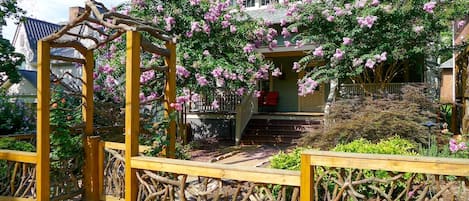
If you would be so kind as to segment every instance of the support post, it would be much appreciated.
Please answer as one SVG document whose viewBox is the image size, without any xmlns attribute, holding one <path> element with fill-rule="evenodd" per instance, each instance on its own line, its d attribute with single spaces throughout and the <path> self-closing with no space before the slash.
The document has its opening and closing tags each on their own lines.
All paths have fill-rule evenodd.
<svg viewBox="0 0 469 201">
<path fill-rule="evenodd" d="M 131 158 L 138 155 L 139 117 L 139 101 L 140 79 L 140 46 L 141 36 L 139 32 L 133 31 L 127 31 L 126 46 L 127 47 L 126 54 L 126 88 L 125 99 L 126 103 L 125 108 L 125 201 L 135 201 L 137 198 L 137 193 L 138 189 L 137 183 L 136 170 L 131 168 Z"/>
<path fill-rule="evenodd" d="M 300 197 L 301 201 L 310 201 L 314 200 L 314 166 L 311 166 L 311 158 L 310 156 L 306 154 L 302 154 L 301 157 L 301 166 L 300 191 Z"/>
<path fill-rule="evenodd" d="M 99 152 L 98 152 L 100 137 L 98 136 L 87 136 L 85 139 L 85 155 L 84 180 L 85 200 L 96 201 L 100 201 L 99 186 L 101 185 L 99 182 L 99 168 L 98 163 L 102 163 L 98 161 L 99 157 Z"/>
<path fill-rule="evenodd" d="M 49 156 L 50 152 L 50 111 L 50 44 L 41 40 L 38 43 L 38 55 L 37 62 L 38 66 L 37 73 L 38 71 L 37 80 L 37 151 L 36 178 L 37 186 L 37 200 L 42 201 L 48 201 L 50 198 L 50 160 Z"/>
<path fill-rule="evenodd" d="M 102 141 L 99 142 L 98 151 L 98 182 L 99 186 L 98 190 L 99 192 L 100 200 L 104 200 L 105 193 L 104 190 L 104 163 L 105 157 L 104 146 L 104 142 Z"/>
<path fill-rule="evenodd" d="M 82 79 L 84 82 L 82 86 L 82 96 L 83 94 L 82 103 L 83 103 L 82 110 L 83 121 L 85 122 L 85 127 L 84 131 L 85 135 L 83 140 L 85 157 L 84 176 L 85 200 L 99 200 L 99 192 L 98 169 L 98 163 L 103 161 L 96 161 L 98 158 L 97 153 L 99 138 L 91 137 L 93 134 L 93 112 L 94 108 L 93 99 L 93 76 L 94 60 L 92 51 L 87 51 L 85 57 L 85 63 L 82 70 Z"/>
<path fill-rule="evenodd" d="M 169 138 L 169 150 L 167 150 L 167 157 L 171 158 L 175 158 L 175 154 L 176 150 L 175 148 L 176 140 L 176 123 L 175 119 L 171 119 L 170 116 L 174 111 L 174 108 L 171 107 L 170 104 L 175 102 L 176 96 L 176 44 L 172 42 L 166 42 L 166 48 L 170 51 L 170 56 L 165 58 L 165 62 L 168 67 L 168 72 L 166 80 L 165 89 L 165 99 L 164 103 L 165 111 L 165 118 L 169 119 L 169 126 L 166 133 Z"/>
</svg>

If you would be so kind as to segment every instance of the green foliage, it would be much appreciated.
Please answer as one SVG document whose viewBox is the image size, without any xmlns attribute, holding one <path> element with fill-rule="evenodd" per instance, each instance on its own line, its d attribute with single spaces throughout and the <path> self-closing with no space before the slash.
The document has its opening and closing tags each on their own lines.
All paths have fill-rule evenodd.
<svg viewBox="0 0 469 201">
<path fill-rule="evenodd" d="M 0 1 L 0 26 L 4 26 L 6 25 L 6 21 L 5 20 L 10 17 L 12 17 L 16 19 L 18 21 L 22 19 L 22 17 L 25 13 L 25 11 L 19 7 L 18 8 L 17 2 L 18 4 L 17 0 L 4 0 Z"/>
<path fill-rule="evenodd" d="M 287 153 L 281 152 L 273 156 L 271 160 L 270 159 L 271 164 L 269 165 L 273 168 L 278 169 L 295 170 L 299 170 L 300 169 L 301 157 L 301 152 L 305 149 L 301 148 L 297 148 L 292 151 L 293 152 Z"/>
<path fill-rule="evenodd" d="M 34 113 L 32 108 L 24 104 L 22 101 L 17 99 L 12 102 L 10 98 L 6 96 L 5 91 L 0 90 L 0 135 L 4 135 L 24 132 L 31 131 L 35 129 L 35 120 Z"/>
<path fill-rule="evenodd" d="M 23 151 L 34 152 L 35 150 L 35 146 L 30 143 L 16 140 L 15 138 L 0 138 L 0 149 L 13 150 Z"/>
<path fill-rule="evenodd" d="M 368 140 L 362 139 L 355 140 L 349 143 L 345 144 L 340 144 L 333 148 L 332 151 L 343 152 L 359 153 L 382 154 L 405 155 L 417 155 L 413 150 L 415 149 L 415 145 L 409 141 L 396 136 L 385 140 L 381 140 L 381 141 L 375 144 Z"/>
<path fill-rule="evenodd" d="M 51 150 L 51 166 L 56 170 L 67 168 L 71 168 L 74 165 L 82 163 L 83 153 L 82 136 L 72 132 L 71 129 L 82 122 L 81 115 L 81 107 L 79 103 L 80 100 L 72 96 L 67 95 L 60 86 L 54 86 L 56 87 L 52 95 L 52 106 L 50 114 L 50 118 L 51 132 L 50 136 Z M 81 165 L 77 165 L 73 170 L 78 170 Z"/>
<path fill-rule="evenodd" d="M 289 4 L 291 12 L 289 29 L 298 28 L 299 32 L 291 41 L 302 40 L 304 44 L 313 44 L 323 47 L 324 56 L 314 56 L 313 51 L 309 51 L 305 57 L 300 62 L 302 71 L 307 69 L 313 56 L 315 61 L 322 61 L 322 65 L 314 68 L 305 78 L 310 78 L 319 82 L 326 82 L 332 79 L 352 77 L 356 78 L 364 74 L 372 75 L 369 81 L 382 82 L 389 82 L 398 74 L 395 70 L 401 68 L 405 62 L 415 60 L 424 56 L 438 57 L 445 44 L 441 39 L 440 33 L 450 31 L 451 20 L 463 18 L 469 12 L 467 8 L 469 4 L 468 0 L 437 1 L 435 9 L 431 12 L 427 12 L 423 9 L 428 0 L 414 0 L 410 1 L 390 0 L 384 0 L 375 5 L 369 1 L 359 1 L 340 0 L 336 1 L 313 1 L 313 3 L 301 3 L 293 2 Z M 375 17 L 375 22 L 364 26 L 357 21 L 359 17 Z M 333 56 L 339 48 L 344 54 L 342 58 L 338 59 Z M 387 58 L 384 62 L 375 57 L 387 52 Z M 342 39 L 346 37 L 352 39 L 351 44 L 344 44 Z M 375 65 L 364 67 L 368 60 L 375 62 Z M 416 65 L 411 65 L 411 68 L 416 68 Z M 337 10 L 342 11 L 339 15 Z M 364 4 L 359 6 L 360 2 Z"/>
</svg>

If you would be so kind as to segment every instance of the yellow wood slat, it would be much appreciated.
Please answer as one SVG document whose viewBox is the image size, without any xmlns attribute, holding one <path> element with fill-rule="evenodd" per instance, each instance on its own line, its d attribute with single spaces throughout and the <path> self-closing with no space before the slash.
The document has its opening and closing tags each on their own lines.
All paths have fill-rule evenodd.
<svg viewBox="0 0 469 201">
<path fill-rule="evenodd" d="M 36 201 L 36 199 L 32 198 L 24 198 L 14 197 L 0 196 L 0 201 Z"/>
<path fill-rule="evenodd" d="M 301 201 L 309 201 L 314 200 L 314 168 L 310 164 L 311 157 L 307 155 L 302 155 L 301 158 L 301 178 L 300 180 L 301 184 L 300 193 L 300 197 Z"/>
<path fill-rule="evenodd" d="M 105 192 L 104 191 L 104 168 L 105 170 L 104 163 L 105 159 L 104 148 L 104 142 L 102 141 L 100 141 L 98 145 L 98 179 L 99 189 L 98 189 L 100 197 L 101 196 L 103 196 Z"/>
<path fill-rule="evenodd" d="M 250 167 L 208 163 L 192 161 L 188 161 L 164 158 L 148 157 L 138 156 L 140 157 L 133 157 L 131 163 L 132 168 L 147 170 L 159 171 L 198 176 L 229 179 L 244 181 L 248 181 L 256 183 L 263 183 L 296 186 L 300 186 L 300 171 L 294 171 L 282 170 L 263 168 L 258 168 Z"/>
<path fill-rule="evenodd" d="M 49 157 L 50 151 L 50 119 L 49 121 L 50 113 L 50 49 L 50 44 L 41 40 L 38 41 L 37 76 L 37 143 L 37 156 L 36 177 L 37 187 L 36 191 L 38 200 L 45 201 L 50 200 L 50 161 Z"/>
<path fill-rule="evenodd" d="M 105 148 L 119 150 L 125 151 L 125 145 L 124 143 L 110 142 L 107 141 L 103 142 Z M 141 153 L 151 149 L 151 147 L 149 146 L 139 145 L 139 152 Z"/>
<path fill-rule="evenodd" d="M 469 176 L 469 159 L 454 159 L 430 157 L 410 156 L 389 155 L 371 154 L 344 153 L 340 152 L 316 151 L 306 151 L 302 153 L 311 157 L 310 165 L 317 166 L 350 168 L 380 170 L 404 172 L 444 175 L 465 176 Z"/>
<path fill-rule="evenodd" d="M 37 160 L 37 154 L 33 152 L 16 151 L 10 150 L 0 150 L 0 160 L 4 160 L 20 162 L 28 163 L 32 164 L 36 164 Z"/>
<path fill-rule="evenodd" d="M 103 201 L 124 201 L 124 199 L 111 196 L 107 195 L 106 196 L 102 196 L 100 200 Z"/>
<path fill-rule="evenodd" d="M 125 201 L 133 201 L 137 199 L 137 192 L 138 190 L 136 174 L 136 170 L 131 168 L 131 157 L 138 155 L 138 145 L 139 123 L 139 112 L 140 106 L 139 102 L 140 80 L 140 48 L 141 34 L 135 31 L 127 31 L 126 44 L 127 49 L 126 52 L 126 83 L 125 81 L 126 89 L 125 98 L 126 103 L 125 108 L 125 162 Z"/>
</svg>

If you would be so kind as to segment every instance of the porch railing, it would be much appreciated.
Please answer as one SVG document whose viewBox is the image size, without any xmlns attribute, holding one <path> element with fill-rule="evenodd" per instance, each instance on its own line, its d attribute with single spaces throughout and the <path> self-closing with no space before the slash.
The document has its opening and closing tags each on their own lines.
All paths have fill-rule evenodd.
<svg viewBox="0 0 469 201">
<path fill-rule="evenodd" d="M 236 122 L 235 137 L 235 141 L 236 145 L 239 145 L 242 135 L 243 132 L 251 118 L 254 112 L 257 111 L 257 103 L 258 103 L 257 99 L 253 94 L 253 92 L 252 92 L 247 95 L 246 95 L 241 103 L 236 106 L 236 114 L 235 118 Z"/>
<path fill-rule="evenodd" d="M 223 92 L 225 93 L 217 94 L 211 94 L 201 95 L 201 96 L 200 100 L 193 102 L 189 107 L 189 111 L 187 112 L 196 112 L 204 113 L 213 112 L 230 113 L 234 113 L 236 109 L 236 105 L 241 103 L 242 99 L 242 97 L 236 94 L 229 92 Z M 212 103 L 216 100 L 218 106 L 216 106 Z"/>
<path fill-rule="evenodd" d="M 387 94 L 393 94 L 398 95 L 402 94 L 401 90 L 404 86 L 409 85 L 418 86 L 422 86 L 425 84 L 421 83 L 387 83 L 383 84 L 379 83 L 367 83 L 365 84 L 341 84 L 339 89 L 339 93 L 340 97 L 349 98 L 353 97 L 368 96 L 373 96 Z"/>
</svg>

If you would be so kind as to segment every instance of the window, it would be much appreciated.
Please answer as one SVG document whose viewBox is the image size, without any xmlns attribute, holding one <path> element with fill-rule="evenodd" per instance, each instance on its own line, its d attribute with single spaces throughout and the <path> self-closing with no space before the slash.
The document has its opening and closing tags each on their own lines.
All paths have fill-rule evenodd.
<svg viewBox="0 0 469 201">
<path fill-rule="evenodd" d="M 247 7 L 254 7 L 255 5 L 255 1 L 257 0 L 244 0 L 244 6 Z"/>
<path fill-rule="evenodd" d="M 261 0 L 261 6 L 263 6 L 271 4 L 278 3 L 278 0 Z"/>
</svg>

